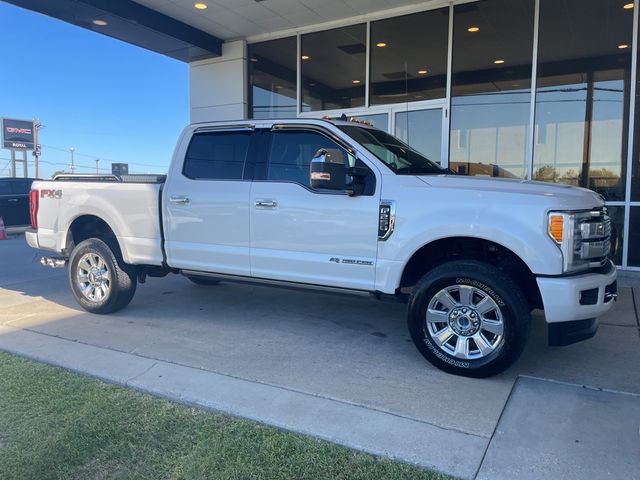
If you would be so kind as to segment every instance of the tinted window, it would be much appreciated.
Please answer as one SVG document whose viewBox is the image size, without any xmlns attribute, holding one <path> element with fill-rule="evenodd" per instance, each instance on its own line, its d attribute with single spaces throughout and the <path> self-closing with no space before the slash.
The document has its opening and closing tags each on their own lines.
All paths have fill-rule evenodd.
<svg viewBox="0 0 640 480">
<path fill-rule="evenodd" d="M 454 7 L 454 27 L 453 50 L 450 149 L 450 168 L 456 172 L 472 175 L 525 178 L 527 171 L 528 134 L 530 127 L 531 79 L 532 67 L 534 14 L 534 0 L 487 0 L 479 2 L 461 4 Z"/>
<path fill-rule="evenodd" d="M 8 195 L 12 194 L 11 188 L 10 186 L 10 182 L 4 181 L 0 181 L 0 195 Z"/>
<path fill-rule="evenodd" d="M 366 28 L 365 24 L 351 26 L 301 35 L 301 70 L 302 92 L 302 111 L 312 111 L 336 109 L 364 106 L 365 102 L 366 48 Z"/>
<path fill-rule="evenodd" d="M 449 7 L 441 9 L 372 22 L 370 43 L 371 59 L 371 90 L 370 99 L 372 105 L 407 102 L 446 97 L 446 89 Z"/>
<path fill-rule="evenodd" d="M 269 41 L 248 45 L 249 69 L 249 117 L 255 119 L 274 118 L 284 118 L 297 116 L 297 92 L 296 69 L 297 43 L 296 37 L 287 38 Z"/>
<path fill-rule="evenodd" d="M 332 141 L 319 133 L 303 131 L 290 131 L 288 132 L 277 132 L 273 134 L 270 150 L 270 158 L 267 176 L 269 180 L 291 181 L 310 187 L 310 162 L 319 149 L 340 148 Z"/>
<path fill-rule="evenodd" d="M 212 179 L 235 180 L 242 179 L 244 166 L 251 137 L 251 132 L 211 132 L 195 134 L 192 139 L 187 152 L 183 172 L 185 176 L 195 179 Z"/>
<path fill-rule="evenodd" d="M 31 188 L 32 181 L 30 180 L 21 180 L 12 182 L 11 183 L 12 192 L 15 194 L 21 194 L 23 195 L 28 194 Z"/>
<path fill-rule="evenodd" d="M 538 52 L 538 77 L 536 101 L 536 133 L 534 149 L 534 179 L 581 186 L 597 191 L 608 200 L 620 201 L 625 199 L 628 119 L 628 106 L 630 91 L 633 9 L 625 9 L 622 2 L 595 0 L 542 0 L 540 4 L 540 36 Z"/>
</svg>

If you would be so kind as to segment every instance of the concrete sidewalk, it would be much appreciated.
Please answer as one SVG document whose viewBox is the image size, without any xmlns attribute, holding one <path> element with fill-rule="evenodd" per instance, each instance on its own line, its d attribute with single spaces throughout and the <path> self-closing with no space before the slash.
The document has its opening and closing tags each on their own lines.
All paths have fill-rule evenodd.
<svg viewBox="0 0 640 480">
<path fill-rule="evenodd" d="M 414 349 L 406 331 L 404 306 L 357 299 L 227 284 L 201 288 L 178 276 L 152 280 L 141 286 L 129 308 L 110 316 L 94 316 L 79 310 L 69 291 L 65 271 L 40 268 L 38 252 L 28 249 L 20 238 L 0 243 L 0 348 L 154 394 L 239 415 L 466 478 L 512 478 L 529 472 L 532 479 L 553 476 L 592 478 L 589 473 L 609 471 L 614 479 L 640 467 L 638 434 L 640 391 L 640 331 L 631 288 L 621 289 L 620 300 L 605 318 L 595 339 L 564 348 L 546 347 L 546 328 L 540 318 L 536 318 L 531 340 L 521 360 L 510 370 L 492 379 L 479 380 L 450 376 L 430 366 Z M 528 387 L 531 381 L 522 376 L 542 378 L 540 388 Z M 598 392 L 565 384 L 589 385 L 604 391 Z M 593 431 L 603 436 L 601 442 L 590 441 Z M 597 465 L 572 460 L 593 458 Z M 531 435 L 539 430 L 547 436 Z"/>
</svg>

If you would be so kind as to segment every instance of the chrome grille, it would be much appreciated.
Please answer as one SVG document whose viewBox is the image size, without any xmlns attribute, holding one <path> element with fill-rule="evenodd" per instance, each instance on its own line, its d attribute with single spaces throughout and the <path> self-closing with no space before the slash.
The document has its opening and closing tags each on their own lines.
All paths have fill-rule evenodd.
<svg viewBox="0 0 640 480">
<path fill-rule="evenodd" d="M 579 215 L 577 219 L 580 231 L 581 237 L 579 249 L 580 257 L 593 263 L 605 264 L 611 245 L 611 221 L 605 210 L 596 210 Z"/>
</svg>

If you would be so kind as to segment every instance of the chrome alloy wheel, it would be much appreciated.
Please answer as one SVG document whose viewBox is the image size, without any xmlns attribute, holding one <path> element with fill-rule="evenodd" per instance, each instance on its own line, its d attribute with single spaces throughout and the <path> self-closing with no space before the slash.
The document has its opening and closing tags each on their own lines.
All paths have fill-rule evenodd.
<svg viewBox="0 0 640 480">
<path fill-rule="evenodd" d="M 78 263 L 76 275 L 79 288 L 85 298 L 92 302 L 100 302 L 109 295 L 111 284 L 111 275 L 104 260 L 101 256 L 94 253 L 88 253 L 83 255 Z"/>
<path fill-rule="evenodd" d="M 498 305 L 487 293 L 475 287 L 467 285 L 454 285 L 441 290 L 433 296 L 429 303 L 426 314 L 426 331 L 441 350 L 455 357 L 467 360 L 479 359 L 487 356 L 501 346 L 504 340 L 504 326 L 502 314 Z"/>
</svg>

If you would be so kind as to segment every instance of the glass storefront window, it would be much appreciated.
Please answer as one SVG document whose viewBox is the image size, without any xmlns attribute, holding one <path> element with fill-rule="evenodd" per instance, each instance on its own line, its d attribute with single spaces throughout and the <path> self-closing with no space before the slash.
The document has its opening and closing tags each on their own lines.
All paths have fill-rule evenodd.
<svg viewBox="0 0 640 480">
<path fill-rule="evenodd" d="M 459 173 L 523 179 L 527 173 L 527 159 L 530 118 L 531 82 L 534 16 L 534 0 L 486 0 L 478 2 L 454 6 L 454 27 L 451 104 L 450 168 Z"/>
<path fill-rule="evenodd" d="M 255 119 L 297 117 L 297 90 L 296 71 L 297 41 L 296 36 L 253 44 L 248 45 L 249 107 L 249 118 Z"/>
<path fill-rule="evenodd" d="M 640 205 L 635 207 L 631 207 L 630 211 L 629 238 L 628 261 L 628 266 L 640 267 Z"/>
<path fill-rule="evenodd" d="M 633 135 L 633 148 L 631 182 L 631 201 L 637 202 L 640 201 L 640 48 L 636 51 L 638 52 L 636 68 L 636 80 L 635 105 L 635 111 L 634 130 L 631 134 Z M 640 29 L 636 40 L 640 47 Z"/>
<path fill-rule="evenodd" d="M 442 159 L 442 108 L 432 108 L 434 109 L 418 110 L 403 112 L 397 112 L 395 118 L 395 135 L 434 162 L 441 163 Z"/>
<path fill-rule="evenodd" d="M 359 115 L 352 117 L 358 120 L 367 122 L 371 124 L 376 128 L 388 132 L 388 123 L 389 119 L 388 114 L 384 113 L 379 114 Z"/>
<path fill-rule="evenodd" d="M 622 3 L 598 0 L 540 0 L 540 12 L 534 158 L 534 179 L 583 186 L 599 192 L 608 200 L 624 200 L 627 148 L 633 9 L 624 9 Z"/>
<path fill-rule="evenodd" d="M 312 111 L 331 110 L 343 108 L 359 107 L 365 105 L 366 57 L 366 24 L 361 24 L 352 26 L 307 34 L 301 36 L 301 71 L 302 93 L 302 112 Z"/>
<path fill-rule="evenodd" d="M 371 23 L 370 49 L 371 53 L 371 76 L 370 101 L 371 105 L 388 104 L 442 98 L 446 96 L 449 8 L 440 9 L 377 21 Z"/>
<path fill-rule="evenodd" d="M 622 265 L 622 259 L 624 240 L 624 226 L 625 206 L 608 206 L 607 208 L 611 221 L 612 230 L 611 237 L 611 245 L 609 257 L 616 265 Z"/>
</svg>

